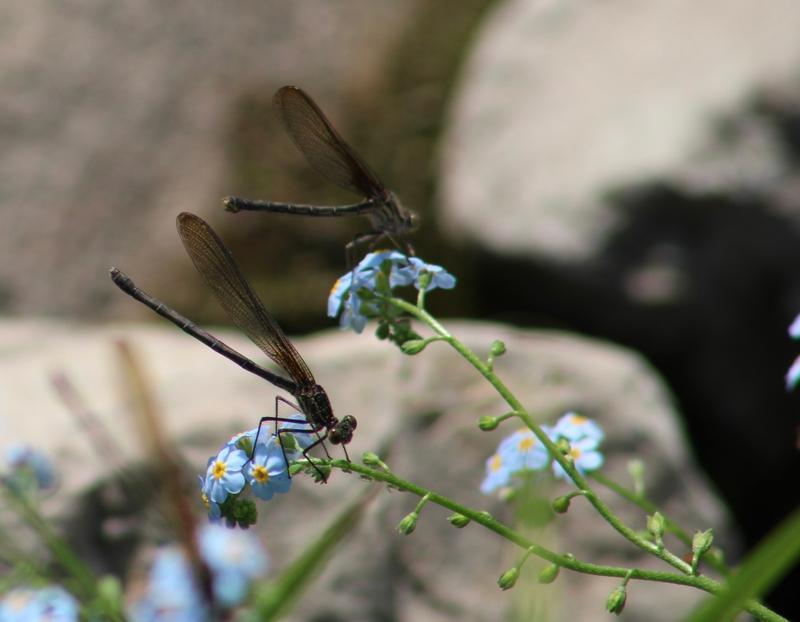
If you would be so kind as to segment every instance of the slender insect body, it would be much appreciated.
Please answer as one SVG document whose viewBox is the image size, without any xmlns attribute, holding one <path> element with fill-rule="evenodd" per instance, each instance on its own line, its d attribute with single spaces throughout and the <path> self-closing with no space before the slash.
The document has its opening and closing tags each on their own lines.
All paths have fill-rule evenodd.
<svg viewBox="0 0 800 622">
<path fill-rule="evenodd" d="M 297 87 L 284 86 L 275 93 L 274 102 L 288 135 L 313 168 L 336 185 L 362 196 L 366 199 L 358 204 L 334 206 L 319 206 L 246 199 L 238 197 L 226 197 L 223 202 L 229 212 L 260 211 L 308 216 L 338 217 L 360 215 L 368 219 L 372 230 L 360 234 L 347 245 L 348 266 L 353 264 L 356 243 L 369 240 L 371 249 L 380 239 L 385 239 L 412 256 L 415 250 L 404 237 L 417 228 L 417 215 L 403 206 L 395 194 L 386 188 L 379 178 L 334 128 L 310 96 Z"/>
<path fill-rule="evenodd" d="M 280 417 L 276 409 L 279 402 L 291 403 L 280 397 L 276 399 L 275 416 L 263 417 L 259 423 L 259 432 L 264 421 L 294 425 L 277 431 L 291 433 L 318 433 L 318 439 L 302 451 L 305 458 L 310 460 L 308 452 L 320 443 L 327 454 L 323 441 L 328 438 L 331 443 L 345 445 L 351 441 L 356 424 L 354 417 L 346 416 L 340 420 L 335 417 L 328 397 L 323 388 L 315 382 L 314 377 L 304 361 L 242 275 L 231 254 L 213 230 L 200 217 L 184 212 L 178 216 L 178 229 L 185 247 L 195 266 L 233 322 L 273 361 L 285 372 L 288 378 L 268 370 L 236 351 L 179 313 L 136 286 L 130 278 L 116 268 L 111 269 L 111 280 L 123 291 L 216 352 L 224 356 L 245 370 L 264 379 L 293 395 L 307 422 L 298 423 L 295 419 Z M 311 461 L 321 480 L 326 482 L 326 475 Z"/>
<path fill-rule="evenodd" d="M 297 400 L 301 410 L 306 416 L 308 423 L 316 430 L 333 427 L 338 420 L 334 415 L 329 399 L 323 388 L 319 384 L 305 386 L 299 386 L 294 396 Z"/>
</svg>

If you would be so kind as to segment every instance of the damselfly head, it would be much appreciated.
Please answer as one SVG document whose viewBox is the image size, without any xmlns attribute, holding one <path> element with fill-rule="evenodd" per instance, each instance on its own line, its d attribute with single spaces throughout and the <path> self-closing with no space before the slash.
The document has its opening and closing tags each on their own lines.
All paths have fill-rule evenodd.
<svg viewBox="0 0 800 622">
<path fill-rule="evenodd" d="M 353 416 L 347 415 L 335 424 L 330 430 L 327 438 L 333 444 L 339 444 L 346 445 L 352 440 L 353 433 L 357 426 L 357 421 Z"/>
</svg>

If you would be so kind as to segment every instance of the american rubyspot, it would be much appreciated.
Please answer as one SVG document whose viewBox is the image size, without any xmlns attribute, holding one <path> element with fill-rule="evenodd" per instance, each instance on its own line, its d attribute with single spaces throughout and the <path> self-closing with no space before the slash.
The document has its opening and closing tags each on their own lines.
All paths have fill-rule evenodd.
<svg viewBox="0 0 800 622">
<path fill-rule="evenodd" d="M 198 271 L 232 321 L 274 362 L 287 373 L 288 378 L 265 369 L 233 349 L 194 323 L 135 285 L 129 277 L 116 268 L 111 268 L 111 278 L 120 289 L 210 348 L 243 368 L 293 395 L 297 404 L 276 396 L 275 415 L 260 418 L 258 432 L 265 421 L 297 423 L 294 419 L 278 417 L 278 405 L 280 401 L 302 412 L 306 418 L 309 427 L 297 428 L 288 427 L 276 431 L 278 435 L 288 432 L 318 434 L 318 439 L 303 451 L 304 457 L 309 460 L 308 451 L 320 443 L 327 454 L 323 441 L 327 439 L 334 444 L 341 444 L 347 457 L 345 445 L 351 441 L 357 419 L 348 415 L 339 420 L 334 414 L 327 393 L 315 380 L 308 366 L 247 282 L 235 262 L 231 253 L 207 223 L 194 214 L 183 212 L 177 217 L 177 227 L 184 246 Z M 325 477 L 319 468 L 312 464 L 324 481 Z"/>
<path fill-rule="evenodd" d="M 347 261 L 349 266 L 355 265 L 355 249 L 359 242 L 372 239 L 371 248 L 384 237 L 409 255 L 414 255 L 413 247 L 404 237 L 417 228 L 417 215 L 403 206 L 394 193 L 387 189 L 377 176 L 349 144 L 345 142 L 310 96 L 298 87 L 284 86 L 276 92 L 273 100 L 287 133 L 311 166 L 321 175 L 337 185 L 366 198 L 360 203 L 338 206 L 320 206 L 228 197 L 223 200 L 227 212 L 260 211 L 324 217 L 362 215 L 369 220 L 372 231 L 360 234 L 347 245 Z"/>
</svg>

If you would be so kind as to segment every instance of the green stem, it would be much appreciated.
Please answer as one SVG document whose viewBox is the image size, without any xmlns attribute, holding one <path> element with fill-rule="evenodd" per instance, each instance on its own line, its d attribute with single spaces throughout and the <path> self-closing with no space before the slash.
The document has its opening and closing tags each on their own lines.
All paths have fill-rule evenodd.
<svg viewBox="0 0 800 622">
<path fill-rule="evenodd" d="M 388 301 L 425 323 L 445 340 L 481 373 L 525 423 L 548 450 L 553 458 L 569 475 L 575 484 L 602 517 L 625 538 L 640 548 L 658 557 L 667 563 L 687 574 L 691 572 L 691 566 L 679 557 L 643 538 L 614 514 L 589 485 L 587 481 L 562 454 L 548 436 L 527 412 L 522 404 L 511 391 L 483 361 L 463 343 L 451 335 L 438 321 L 427 312 L 399 298 L 392 298 Z"/>
<path fill-rule="evenodd" d="M 421 499 L 415 508 L 414 512 L 418 513 L 421 512 L 422 508 L 427 504 L 430 499 L 430 495 L 429 494 L 425 494 Z"/>
<path fill-rule="evenodd" d="M 594 480 L 648 513 L 652 514 L 656 511 L 660 511 L 656 505 L 645 497 L 638 495 L 633 491 L 613 481 L 596 471 L 588 475 Z M 666 531 L 673 534 L 683 543 L 691 549 L 692 543 L 692 537 L 674 521 L 665 516 L 665 521 Z M 728 575 L 730 570 L 725 563 L 713 555 L 707 555 L 703 557 L 703 561 L 723 575 Z"/>
<path fill-rule="evenodd" d="M 571 570 L 587 574 L 668 583 L 693 587 L 714 594 L 719 593 L 723 586 L 718 582 L 703 575 L 693 576 L 670 572 L 596 564 L 580 561 L 572 555 L 562 555 L 536 543 L 492 517 L 488 512 L 475 510 L 458 503 L 443 495 L 427 489 L 399 477 L 392 472 L 384 469 L 377 469 L 344 460 L 331 460 L 328 464 L 347 473 L 355 473 L 416 495 L 425 500 L 464 516 L 523 548 L 528 554 L 532 553 L 550 562 Z M 789 622 L 755 600 L 749 600 L 743 608 L 760 620 L 771 622 Z"/>
<path fill-rule="evenodd" d="M 598 496 L 574 465 L 563 456 L 556 446 L 527 412 L 520 401 L 493 371 L 492 367 L 485 363 L 463 343 L 451 335 L 448 330 L 423 308 L 415 306 L 400 298 L 391 297 L 387 301 L 426 324 L 446 341 L 474 367 L 493 387 L 547 449 L 552 457 L 568 474 L 574 483 L 595 509 L 615 530 L 637 547 L 659 558 L 687 575 L 692 573 L 691 565 L 665 548 L 657 546 L 626 525 Z M 762 618 L 752 610 L 747 610 L 761 619 L 783 619 L 755 601 L 750 601 L 748 605 L 757 609 L 764 615 L 768 614 L 773 617 Z M 544 557 L 555 563 L 560 562 Z M 636 573 L 633 578 L 641 578 Z"/>
<path fill-rule="evenodd" d="M 84 598 L 89 599 L 96 595 L 96 578 L 90 569 L 77 557 L 66 543 L 52 528 L 49 524 L 23 495 L 19 494 L 10 487 L 4 485 L 5 493 L 4 497 L 13 505 L 15 510 L 42 539 L 60 564 L 76 582 Z"/>
</svg>

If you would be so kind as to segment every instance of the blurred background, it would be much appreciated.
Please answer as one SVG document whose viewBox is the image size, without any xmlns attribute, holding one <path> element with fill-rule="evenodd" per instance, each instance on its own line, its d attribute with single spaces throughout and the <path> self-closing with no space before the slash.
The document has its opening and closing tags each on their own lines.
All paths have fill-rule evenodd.
<svg viewBox="0 0 800 622">
<path fill-rule="evenodd" d="M 785 330 L 800 308 L 800 10 L 797 1 L 669 0 L 659 3 L 493 0 L 368 0 L 214 3 L 108 3 L 86 0 L 61 6 L 40 1 L 0 5 L 0 311 L 10 324 L 28 318 L 57 318 L 86 325 L 119 320 L 154 321 L 150 313 L 120 294 L 107 279 L 110 264 L 197 321 L 224 324 L 226 319 L 194 273 L 175 232 L 174 217 L 185 209 L 203 216 L 218 230 L 287 333 L 302 334 L 334 326 L 324 313 L 328 288 L 345 269 L 344 244 L 367 227 L 364 221 L 223 212 L 221 198 L 228 195 L 327 205 L 357 201 L 313 172 L 286 135 L 270 103 L 276 88 L 293 83 L 310 93 L 345 138 L 423 222 L 413 241 L 419 255 L 460 277 L 453 295 L 431 299 L 433 311 L 443 316 L 500 321 L 522 327 L 551 327 L 613 341 L 645 356 L 674 394 L 694 454 L 729 508 L 749 547 L 797 505 L 798 445 L 798 397 L 785 391 L 784 374 L 798 352 Z M 790 592 L 778 590 L 771 599 L 784 615 L 800 614 Z"/>
</svg>

